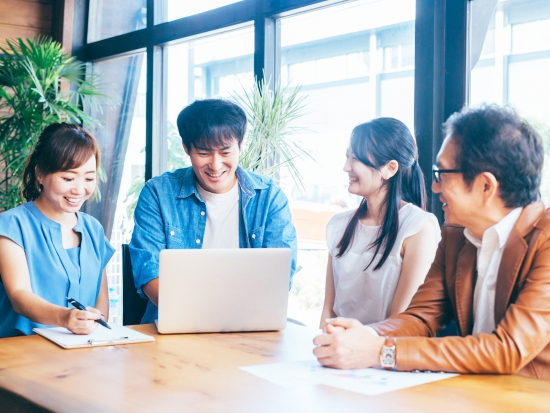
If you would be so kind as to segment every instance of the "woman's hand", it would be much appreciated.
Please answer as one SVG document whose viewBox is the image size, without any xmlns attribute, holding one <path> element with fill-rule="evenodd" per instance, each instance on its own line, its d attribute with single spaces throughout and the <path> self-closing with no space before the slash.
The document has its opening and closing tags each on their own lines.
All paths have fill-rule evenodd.
<svg viewBox="0 0 550 413">
<path fill-rule="evenodd" d="M 83 335 L 90 334 L 97 328 L 98 324 L 95 320 L 98 319 L 103 319 L 101 312 L 94 308 L 86 307 L 86 310 L 68 309 L 65 318 L 64 327 L 74 333 Z"/>
</svg>

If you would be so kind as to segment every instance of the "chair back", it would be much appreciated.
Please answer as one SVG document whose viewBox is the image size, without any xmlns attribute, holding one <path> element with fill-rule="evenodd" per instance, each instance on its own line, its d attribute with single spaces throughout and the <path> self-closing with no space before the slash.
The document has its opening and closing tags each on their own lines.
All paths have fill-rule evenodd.
<svg viewBox="0 0 550 413">
<path fill-rule="evenodd" d="M 146 309 L 148 301 L 139 295 L 135 286 L 129 248 L 129 244 L 122 244 L 122 261 L 123 277 L 122 281 L 123 297 L 123 325 L 133 325 L 140 324 Z"/>
</svg>

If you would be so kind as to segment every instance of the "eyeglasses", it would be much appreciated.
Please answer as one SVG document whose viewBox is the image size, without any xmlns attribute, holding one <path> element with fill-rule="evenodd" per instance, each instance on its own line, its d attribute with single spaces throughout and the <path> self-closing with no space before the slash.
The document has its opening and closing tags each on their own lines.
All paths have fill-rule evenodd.
<svg viewBox="0 0 550 413">
<path fill-rule="evenodd" d="M 432 167 L 433 179 L 436 183 L 440 183 L 442 173 L 462 173 L 463 171 L 459 169 L 439 169 L 438 165 L 433 164 Z"/>
</svg>

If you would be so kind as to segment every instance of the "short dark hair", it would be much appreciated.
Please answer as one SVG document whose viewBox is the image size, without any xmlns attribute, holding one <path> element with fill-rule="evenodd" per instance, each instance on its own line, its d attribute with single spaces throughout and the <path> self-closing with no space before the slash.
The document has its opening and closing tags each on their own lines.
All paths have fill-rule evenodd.
<svg viewBox="0 0 550 413">
<path fill-rule="evenodd" d="M 92 156 L 96 156 L 96 168 L 100 166 L 101 156 L 99 145 L 94 137 L 79 126 L 74 124 L 62 123 L 53 123 L 46 127 L 40 135 L 32 153 L 28 157 L 26 161 L 21 188 L 23 197 L 27 201 L 35 201 L 40 195 L 40 190 L 36 175 L 36 169 L 42 176 L 79 167 L 88 161 Z"/>
<path fill-rule="evenodd" d="M 500 197 L 508 208 L 522 207 L 540 199 L 540 188 L 544 155 L 542 139 L 536 131 L 510 107 L 502 107 L 494 104 L 482 106 L 478 108 L 465 109 L 450 116 L 444 125 L 445 133 L 457 142 L 456 163 L 457 167 L 463 171 L 463 177 L 467 185 L 471 185 L 476 176 L 484 172 L 491 172 L 500 184 Z"/>
<path fill-rule="evenodd" d="M 204 149 L 210 149 L 224 146 L 236 139 L 240 147 L 246 131 L 247 121 L 245 112 L 241 107 L 230 101 L 219 99 L 207 99 L 203 100 L 197 100 L 183 109 L 178 116 L 177 121 L 178 130 L 184 145 L 190 151 L 192 147 Z"/>
</svg>

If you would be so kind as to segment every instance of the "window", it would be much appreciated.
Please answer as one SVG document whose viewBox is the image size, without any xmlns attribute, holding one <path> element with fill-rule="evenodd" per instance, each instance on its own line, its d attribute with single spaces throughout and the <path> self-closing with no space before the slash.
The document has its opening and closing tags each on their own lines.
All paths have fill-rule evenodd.
<svg viewBox="0 0 550 413">
<path fill-rule="evenodd" d="M 91 0 L 89 7 L 88 42 L 93 42 L 142 29 L 146 28 L 147 12 L 147 0 L 131 0 L 117 1 Z"/>
<path fill-rule="evenodd" d="M 159 0 L 161 3 L 161 16 L 158 22 L 160 23 L 170 21 L 197 14 L 242 1 L 243 0 L 199 0 L 201 1 L 193 0 Z"/>
<path fill-rule="evenodd" d="M 295 186 L 287 171 L 281 174 L 281 186 L 289 198 L 294 224 L 297 230 L 299 247 L 298 264 L 303 268 L 295 276 L 289 307 L 289 316 L 313 326 L 318 326 L 323 302 L 327 256 L 324 227 L 335 214 L 357 206 L 359 199 L 347 192 L 347 176 L 342 170 L 345 160 L 345 154 L 353 127 L 376 117 L 389 116 L 402 120 L 413 130 L 414 108 L 414 34 L 415 0 L 384 0 L 380 1 L 356 1 L 280 20 L 281 49 L 280 54 L 282 83 L 290 83 L 291 88 L 302 85 L 301 94 L 307 96 L 306 115 L 298 122 L 309 131 L 297 137 L 313 157 L 314 161 L 299 160 L 299 169 L 304 177 L 305 192 Z"/>
<path fill-rule="evenodd" d="M 186 106 L 198 99 L 217 98 L 231 99 L 231 93 L 241 93 L 243 87 L 249 88 L 254 80 L 253 69 L 254 34 L 253 27 L 246 27 L 235 30 L 189 41 L 165 47 L 167 67 L 167 116 L 166 120 L 167 148 L 167 171 L 190 165 L 181 145 L 181 139 L 177 133 L 176 122 L 179 112 Z"/>
<path fill-rule="evenodd" d="M 140 191 L 144 183 L 145 155 L 145 110 L 146 76 L 145 53 L 97 62 L 92 65 L 93 72 L 102 75 L 102 80 L 108 87 L 112 94 L 120 99 L 119 105 L 104 108 L 92 114 L 102 122 L 92 132 L 100 143 L 102 155 L 102 166 L 105 170 L 106 180 L 100 185 L 102 197 L 100 202 L 91 202 L 86 205 L 86 212 L 99 219 L 103 226 L 107 237 L 116 250 L 115 254 L 107 266 L 108 285 L 116 290 L 119 296 L 122 296 L 122 269 L 121 244 L 129 242 L 133 225 L 133 212 Z M 110 316 L 111 322 L 122 323 L 121 307 L 118 312 L 114 311 Z"/>
<path fill-rule="evenodd" d="M 550 70 L 550 2 L 542 0 L 499 0 L 491 20 L 480 59 L 471 72 L 471 87 L 470 104 L 474 106 L 484 103 L 494 103 L 512 106 L 541 133 L 544 142 L 546 164 L 543 172 L 542 197 L 545 202 L 550 202 L 550 168 L 548 160 L 550 149 L 550 124 L 548 117 L 550 110 L 550 102 L 547 98 L 550 93 L 550 84 L 548 77 Z"/>
</svg>

